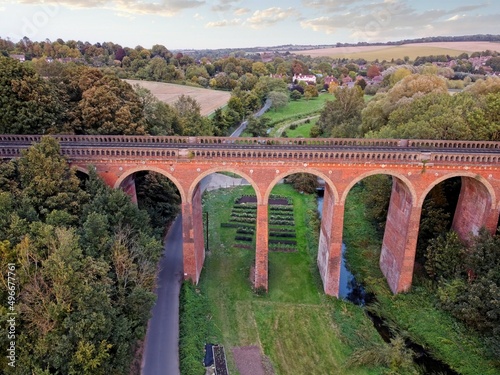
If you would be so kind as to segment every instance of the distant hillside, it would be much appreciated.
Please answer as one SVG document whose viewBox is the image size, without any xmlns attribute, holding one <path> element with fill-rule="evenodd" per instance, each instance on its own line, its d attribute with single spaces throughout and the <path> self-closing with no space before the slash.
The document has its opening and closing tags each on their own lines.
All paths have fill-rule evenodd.
<svg viewBox="0 0 500 375">
<path fill-rule="evenodd" d="M 303 55 L 309 55 L 312 57 L 319 57 L 324 56 L 336 58 L 349 58 L 356 59 L 361 58 L 369 61 L 373 61 L 377 59 L 380 61 L 385 60 L 389 61 L 393 59 L 403 59 L 406 55 L 411 60 L 415 59 L 419 56 L 442 55 L 457 56 L 463 53 L 468 53 L 484 51 L 488 50 L 500 52 L 500 42 L 474 41 L 464 42 L 442 42 L 414 43 L 398 45 L 391 44 L 391 45 L 348 46 L 321 48 L 297 51 L 295 53 Z"/>
</svg>

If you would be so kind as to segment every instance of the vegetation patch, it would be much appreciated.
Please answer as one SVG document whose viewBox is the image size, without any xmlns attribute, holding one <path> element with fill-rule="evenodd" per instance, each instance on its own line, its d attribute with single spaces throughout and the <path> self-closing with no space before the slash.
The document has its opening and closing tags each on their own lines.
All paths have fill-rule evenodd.
<svg viewBox="0 0 500 375">
<path fill-rule="evenodd" d="M 346 203 L 349 207 L 345 215 L 344 240 L 347 246 L 346 256 L 350 267 L 358 280 L 362 282 L 368 291 L 375 293 L 377 300 L 375 305 L 370 306 L 370 310 L 375 314 L 384 318 L 389 325 L 394 331 L 427 349 L 436 358 L 447 364 L 454 370 L 461 374 L 475 375 L 484 374 L 496 374 L 498 370 L 498 363 L 492 352 L 493 348 L 485 339 L 465 326 L 446 312 L 437 308 L 437 291 L 425 283 L 420 285 L 416 279 L 410 293 L 393 295 L 388 286 L 378 266 L 380 254 L 381 242 L 373 239 L 380 239 L 380 234 L 374 226 L 365 219 L 365 206 L 363 202 L 363 190 L 359 187 L 355 187 L 348 195 Z"/>
<path fill-rule="evenodd" d="M 371 365 L 348 369 L 345 365 L 351 353 L 369 341 L 382 342 L 361 309 L 344 302 L 324 297 L 318 278 L 315 255 L 317 250 L 317 214 L 315 197 L 305 194 L 299 194 L 288 185 L 279 185 L 272 192 L 287 197 L 294 208 L 298 237 L 294 251 L 287 251 L 285 246 L 275 250 L 270 247 L 269 258 L 269 293 L 256 294 L 252 290 L 249 275 L 255 262 L 254 253 L 247 248 L 234 242 L 234 228 L 221 228 L 220 223 L 228 220 L 234 200 L 251 191 L 251 187 L 236 187 L 219 191 L 206 192 L 204 196 L 204 209 L 214 213 L 209 225 L 209 237 L 211 254 L 207 256 L 199 287 L 207 297 L 212 314 L 210 320 L 217 328 L 211 341 L 225 346 L 229 373 L 238 373 L 231 348 L 245 346 L 257 346 L 269 357 L 276 372 L 280 374 L 304 373 L 321 375 L 326 373 L 359 374 L 383 374 L 382 369 Z"/>
</svg>

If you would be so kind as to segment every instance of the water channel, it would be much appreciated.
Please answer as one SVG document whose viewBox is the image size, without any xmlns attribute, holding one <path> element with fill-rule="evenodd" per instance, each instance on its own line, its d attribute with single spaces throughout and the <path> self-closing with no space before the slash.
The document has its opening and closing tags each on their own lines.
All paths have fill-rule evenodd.
<svg viewBox="0 0 500 375">
<path fill-rule="evenodd" d="M 346 247 L 343 243 L 342 250 L 342 254 L 340 278 L 339 293 L 339 297 L 362 307 L 367 305 L 376 300 L 374 296 L 365 292 L 363 287 L 355 278 L 346 265 L 345 253 Z M 420 345 L 414 343 L 407 339 L 405 345 L 415 353 L 414 359 L 415 363 L 425 369 L 425 374 L 460 375 L 452 369 L 444 363 L 436 359 L 432 358 L 430 354 Z M 365 309 L 365 311 L 372 321 L 379 334 L 385 342 L 389 343 L 393 335 L 389 327 L 385 324 L 384 320 Z M 318 195 L 317 199 L 319 216 L 322 217 L 323 199 L 324 190 L 318 190 Z"/>
</svg>

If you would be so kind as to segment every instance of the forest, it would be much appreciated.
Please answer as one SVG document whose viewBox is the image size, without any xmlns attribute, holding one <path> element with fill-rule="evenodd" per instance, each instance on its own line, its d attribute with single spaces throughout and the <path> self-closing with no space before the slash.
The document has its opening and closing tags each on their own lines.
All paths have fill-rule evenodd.
<svg viewBox="0 0 500 375">
<path fill-rule="evenodd" d="M 332 94 L 311 131 L 310 137 L 419 138 L 500 141 L 500 78 L 477 73 L 465 74 L 427 62 L 421 65 L 393 62 L 334 61 L 301 57 L 276 57 L 268 63 L 236 55 L 213 60 L 197 60 L 180 53 L 174 54 L 162 46 L 129 49 L 109 43 L 97 46 L 72 41 L 40 42 L 22 41 L 18 44 L 0 40 L 0 85 L 0 133 L 23 134 L 140 134 L 163 135 L 224 135 L 262 105 L 267 98 L 274 98 L 274 107 L 287 105 L 288 100 L 311 100 L 322 91 Z M 155 270 L 161 251 L 161 238 L 166 226 L 178 212 L 179 198 L 172 184 L 161 176 L 146 174 L 138 176 L 139 207 L 133 205 L 122 191 L 109 189 L 94 173 L 80 179 L 59 154 L 58 144 L 48 137 L 24 153 L 21 159 L 0 163 L 0 245 L 2 270 L 10 263 L 17 264 L 18 292 L 17 307 L 21 313 L 18 324 L 18 365 L 15 374 L 122 374 L 137 371 L 136 353 L 140 348 L 154 298 Z M 449 227 L 458 181 L 451 181 L 435 190 L 424 204 L 425 220 L 420 233 L 418 257 L 439 298 L 437 305 L 482 334 L 491 344 L 491 350 L 500 357 L 500 237 L 485 232 L 468 244 L 461 243 Z M 121 79 L 130 77 L 231 90 L 231 98 L 226 108 L 217 110 L 211 118 L 201 117 L 198 103 L 189 97 L 181 97 L 172 107 L 160 101 L 146 90 L 128 85 Z M 368 192 L 367 215 L 382 228 L 384 224 L 391 180 L 377 177 L 366 181 L 363 186 Z M 291 81 L 293 73 L 313 73 L 337 76 L 337 82 L 326 86 L 321 80 L 315 87 Z M 266 136 L 267 127 L 265 121 L 250 118 L 254 135 Z M 15 52 L 31 57 L 23 63 L 4 55 Z M 0 299 L 7 300 L 6 276 L 3 272 Z M 368 85 L 370 67 L 381 80 L 375 85 Z M 342 84 L 345 77 L 355 77 L 356 84 L 349 86 Z M 449 95 L 450 86 L 461 87 L 460 92 Z M 1 357 L 0 369 L 7 369 L 7 358 Z M 2 335 L 0 344 L 7 348 L 7 338 Z M 6 319 L 6 306 L 2 305 L 2 319 Z"/>
</svg>

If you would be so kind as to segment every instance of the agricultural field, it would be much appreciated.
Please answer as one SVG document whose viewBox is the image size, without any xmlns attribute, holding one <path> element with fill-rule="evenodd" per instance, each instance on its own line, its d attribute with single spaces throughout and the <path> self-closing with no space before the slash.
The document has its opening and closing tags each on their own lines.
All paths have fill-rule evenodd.
<svg viewBox="0 0 500 375">
<path fill-rule="evenodd" d="M 160 100 L 170 105 L 172 104 L 182 95 L 190 96 L 198 102 L 201 107 L 201 115 L 206 116 L 214 112 L 217 108 L 224 107 L 229 100 L 231 92 L 214 90 L 174 84 L 149 81 L 135 80 L 124 80 L 132 85 L 137 84 L 149 90 Z"/>
<path fill-rule="evenodd" d="M 403 59 L 406 55 L 412 60 L 419 56 L 440 55 L 444 55 L 457 56 L 464 52 L 468 53 L 484 51 L 485 50 L 500 51 L 500 43 L 488 42 L 434 42 L 432 43 L 419 43 L 396 46 L 380 45 L 382 46 L 360 46 L 331 48 L 297 51 L 298 54 L 309 55 L 312 57 L 318 57 L 325 56 L 337 58 L 353 58 L 351 59 L 362 58 L 370 61 L 379 60 Z"/>
</svg>

